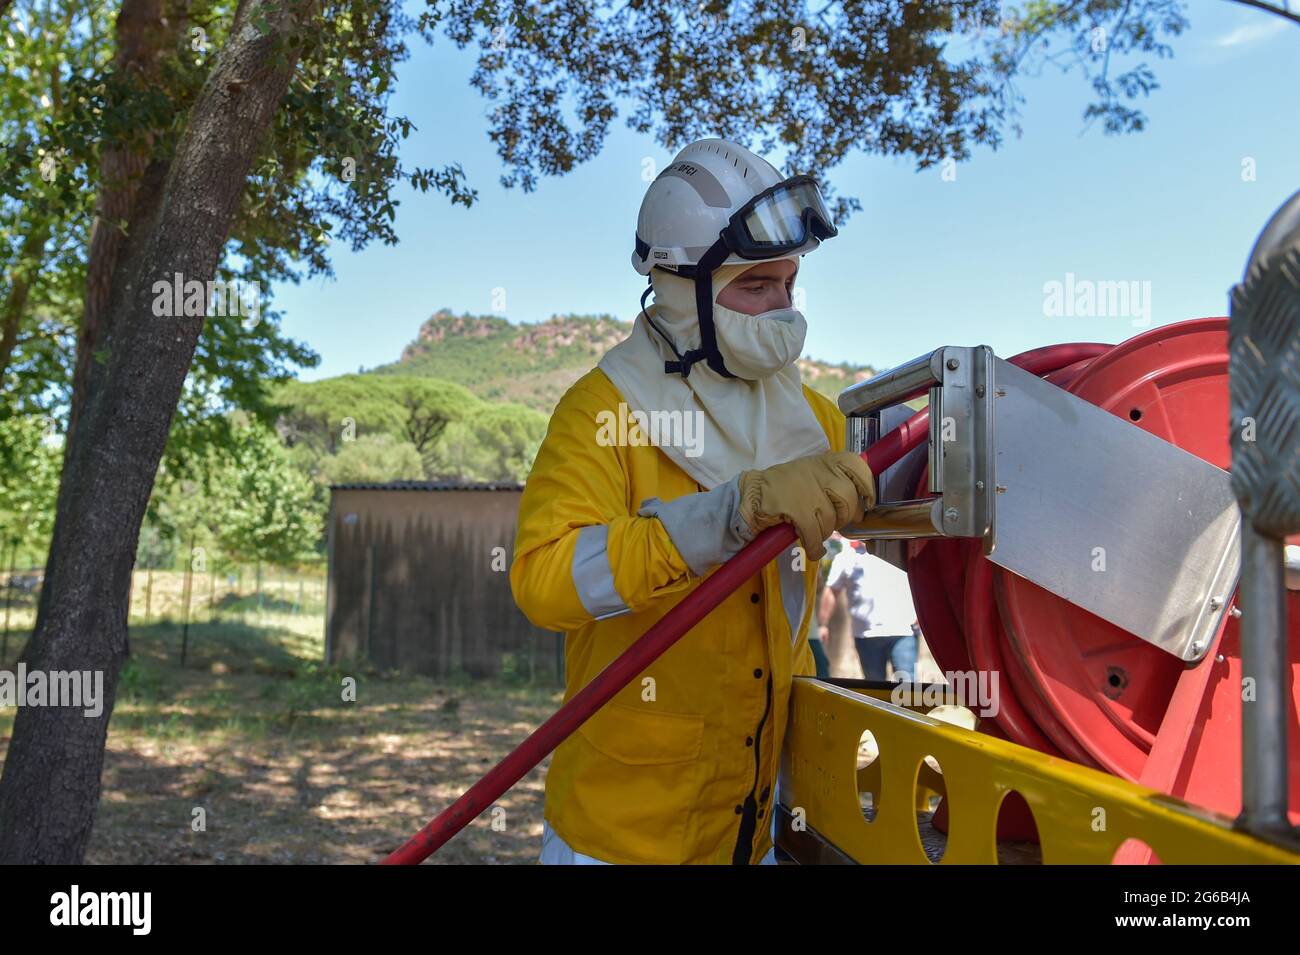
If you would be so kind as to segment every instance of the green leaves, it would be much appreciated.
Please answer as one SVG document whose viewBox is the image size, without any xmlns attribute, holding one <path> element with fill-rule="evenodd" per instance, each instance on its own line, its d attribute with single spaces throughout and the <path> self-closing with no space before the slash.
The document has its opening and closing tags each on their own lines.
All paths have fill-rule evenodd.
<svg viewBox="0 0 1300 955">
<path fill-rule="evenodd" d="M 1189 25 L 1184 0 L 1089 0 L 1080 4 L 1033 0 L 1019 9 L 1009 8 L 1004 15 L 999 33 L 988 36 L 985 45 L 987 71 L 995 85 L 995 95 L 1008 116 L 1013 118 L 1024 99 L 1013 84 L 1019 75 L 1035 75 L 1049 64 L 1063 71 L 1077 71 L 1086 79 L 1096 98 L 1084 108 L 1083 117 L 1088 122 L 1100 119 L 1107 134 L 1139 132 L 1147 125 L 1144 113 L 1128 103 L 1146 97 L 1159 88 L 1153 69 L 1143 60 L 1124 68 L 1121 64 L 1135 56 L 1152 55 L 1161 60 L 1174 54 L 1167 40 L 1180 35 Z"/>
<path fill-rule="evenodd" d="M 52 529 L 62 458 L 61 441 L 52 436 L 52 423 L 47 417 L 32 416 L 0 418 L 0 542 L 7 556 L 9 547 L 16 546 L 26 558 L 39 560 L 47 545 Z"/>
<path fill-rule="evenodd" d="M 322 515 L 309 480 L 290 464 L 287 454 L 271 432 L 256 426 L 244 433 L 232 474 L 215 488 L 214 503 L 220 514 L 219 545 L 224 552 L 243 560 L 258 559 L 277 564 L 291 564 L 308 556 L 319 538 Z"/>
<path fill-rule="evenodd" d="M 294 452 L 294 460 L 322 483 L 416 479 L 487 481 L 495 480 L 518 481 L 525 477 L 546 429 L 547 415 L 516 404 L 483 402 L 455 383 L 423 377 L 375 373 L 343 376 L 312 383 L 293 382 L 280 388 L 275 397 L 282 409 L 276 426 Z"/>
<path fill-rule="evenodd" d="M 262 37 L 269 36 L 274 28 L 271 22 L 271 17 L 280 13 L 279 8 L 272 4 L 264 4 L 255 8 L 251 18 L 252 25 Z"/>
<path fill-rule="evenodd" d="M 468 209 L 477 198 L 477 190 L 469 188 L 464 184 L 464 173 L 460 163 L 453 163 L 440 170 L 415 168 L 409 173 L 410 184 L 422 192 L 426 192 L 431 188 L 448 196 L 453 204 L 463 205 Z"/>
<path fill-rule="evenodd" d="M 82 313 L 77 290 L 84 289 L 87 251 L 106 149 L 141 150 L 165 172 L 190 110 L 226 42 L 237 0 L 196 0 L 186 6 L 184 28 L 173 24 L 175 49 L 166 51 L 147 83 L 114 67 L 114 31 L 120 4 L 106 0 L 16 0 L 14 10 L 27 26 L 0 43 L 0 193 L 0 275 L 23 269 L 37 276 L 19 322 L 17 345 L 3 382 L 4 409 L 65 403 L 70 380 L 37 377 L 71 367 L 71 361 L 48 362 L 54 344 L 71 345 Z M 268 290 L 282 282 L 330 272 L 330 238 L 357 250 L 375 241 L 393 245 L 399 184 L 405 177 L 422 190 L 442 190 L 454 203 L 468 206 L 476 199 L 459 166 L 409 172 L 398 161 L 397 146 L 413 126 L 387 109 L 399 62 L 406 56 L 405 37 L 417 24 L 384 0 L 328 0 L 318 5 L 308 26 L 272 53 L 302 49 L 295 75 L 246 185 L 221 271 Z M 207 322 L 187 389 L 218 399 L 213 407 L 187 398 L 169 455 L 174 465 L 197 433 L 219 436 L 221 425 L 198 427 L 201 420 L 240 406 L 262 417 L 265 386 L 319 360 L 309 348 L 277 334 L 277 316 L 270 311 L 252 332 L 219 320 Z M 251 24 L 265 37 L 276 26 L 283 2 L 250 4 Z M 50 240 L 24 261 L 13 239 L 47 228 Z M 191 27 L 202 31 L 203 49 L 194 49 Z M 344 179 L 344 159 L 356 176 Z M 40 326 L 42 314 L 55 326 Z"/>
<path fill-rule="evenodd" d="M 330 484 L 387 482 L 401 480 L 421 481 L 426 478 L 424 463 L 415 445 L 409 441 L 401 440 L 389 434 L 365 434 L 344 444 L 339 452 L 322 460 L 320 470 L 323 481 Z"/>
</svg>

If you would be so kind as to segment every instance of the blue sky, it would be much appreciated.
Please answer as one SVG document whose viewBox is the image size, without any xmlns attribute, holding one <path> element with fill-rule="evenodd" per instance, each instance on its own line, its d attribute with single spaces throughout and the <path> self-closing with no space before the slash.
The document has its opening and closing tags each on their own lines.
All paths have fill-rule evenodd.
<svg viewBox="0 0 1300 955">
<path fill-rule="evenodd" d="M 855 154 L 828 175 L 837 189 L 864 204 L 834 238 L 803 260 L 800 280 L 809 327 L 805 353 L 819 359 L 889 366 L 939 346 L 989 344 L 1003 357 L 1038 345 L 1073 340 L 1120 341 L 1139 331 L 1143 317 L 1047 315 L 1045 282 L 1148 282 L 1151 326 L 1226 312 L 1226 291 L 1239 278 L 1252 243 L 1272 211 L 1300 186 L 1300 110 L 1294 97 L 1300 67 L 1300 27 L 1233 3 L 1193 0 L 1190 30 L 1174 41 L 1175 58 L 1154 64 L 1162 87 L 1145 104 L 1147 130 L 1118 138 L 1082 125 L 1089 91 L 1079 73 L 1025 78 L 1024 134 L 995 152 L 979 149 L 947 182 L 937 167 L 918 174 L 910 162 Z M 672 153 L 615 121 L 600 157 L 561 178 L 542 179 L 533 194 L 500 188 L 501 163 L 487 137 L 487 104 L 468 84 L 474 57 L 440 37 L 432 47 L 418 42 L 401 70 L 392 112 L 409 116 L 420 130 L 403 143 L 402 161 L 409 167 L 461 162 L 480 198 L 470 210 L 399 186 L 398 246 L 334 251 L 336 276 L 273 289 L 287 334 L 310 344 L 323 358 L 304 378 L 326 377 L 393 361 L 436 309 L 489 314 L 495 289 L 505 290 L 504 318 L 535 323 L 558 313 L 607 313 L 631 321 L 645 282 L 629 264 L 646 156 L 661 169 Z M 1246 159 L 1254 161 L 1255 181 L 1242 180 Z"/>
</svg>

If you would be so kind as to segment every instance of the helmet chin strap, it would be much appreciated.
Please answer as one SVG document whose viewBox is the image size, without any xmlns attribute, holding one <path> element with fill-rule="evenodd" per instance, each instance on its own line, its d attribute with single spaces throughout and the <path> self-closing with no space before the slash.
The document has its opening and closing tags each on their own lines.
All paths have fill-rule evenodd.
<svg viewBox="0 0 1300 955">
<path fill-rule="evenodd" d="M 701 331 L 701 342 L 700 355 L 711 369 L 726 378 L 737 378 L 726 367 L 717 345 L 716 332 L 713 316 L 713 305 L 712 278 L 714 270 L 726 260 L 730 253 L 725 243 L 720 238 L 701 258 L 696 267 L 695 280 L 697 320 Z"/>
<path fill-rule="evenodd" d="M 645 307 L 645 300 L 653 290 L 652 279 L 648 279 L 649 283 L 648 288 L 644 290 L 640 300 L 642 316 L 649 324 L 664 340 L 678 361 L 665 361 L 665 374 L 676 373 L 680 368 L 683 379 L 688 376 L 690 365 L 704 354 L 698 350 L 690 352 L 685 359 L 679 351 L 671 337 L 665 333 L 649 315 Z M 696 358 L 689 358 L 692 354 Z"/>
<path fill-rule="evenodd" d="M 733 379 L 738 377 L 729 371 L 718 348 L 712 306 L 712 278 L 714 270 L 728 257 L 729 252 L 725 244 L 720 240 L 712 246 L 692 269 L 695 289 L 697 319 L 701 335 L 701 346 L 681 354 L 670 337 L 653 321 L 645 310 L 645 299 L 651 290 L 647 287 L 641 298 L 642 314 L 659 335 L 663 338 L 676 357 L 677 361 L 665 361 L 665 374 L 679 374 L 685 379 L 695 363 L 702 360 L 719 375 Z"/>
</svg>

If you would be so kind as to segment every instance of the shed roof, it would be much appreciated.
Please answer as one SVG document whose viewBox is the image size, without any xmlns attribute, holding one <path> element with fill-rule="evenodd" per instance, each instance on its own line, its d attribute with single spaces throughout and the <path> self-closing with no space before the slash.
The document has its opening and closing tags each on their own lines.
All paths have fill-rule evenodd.
<svg viewBox="0 0 1300 955">
<path fill-rule="evenodd" d="M 338 490 L 395 491 L 521 491 L 524 485 L 516 483 L 492 482 L 477 483 L 473 482 L 440 482 L 408 480 L 404 481 L 346 483 L 329 485 L 331 492 Z"/>
</svg>

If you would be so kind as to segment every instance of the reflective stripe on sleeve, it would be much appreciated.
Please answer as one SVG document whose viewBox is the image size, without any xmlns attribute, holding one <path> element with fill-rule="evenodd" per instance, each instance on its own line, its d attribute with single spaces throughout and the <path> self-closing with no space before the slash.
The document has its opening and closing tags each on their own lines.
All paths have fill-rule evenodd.
<svg viewBox="0 0 1300 955">
<path fill-rule="evenodd" d="M 571 572 L 573 582 L 583 607 L 597 620 L 628 613 L 630 609 L 617 592 L 607 552 L 608 527 L 604 525 L 592 525 L 581 528 L 574 550 Z"/>
</svg>

